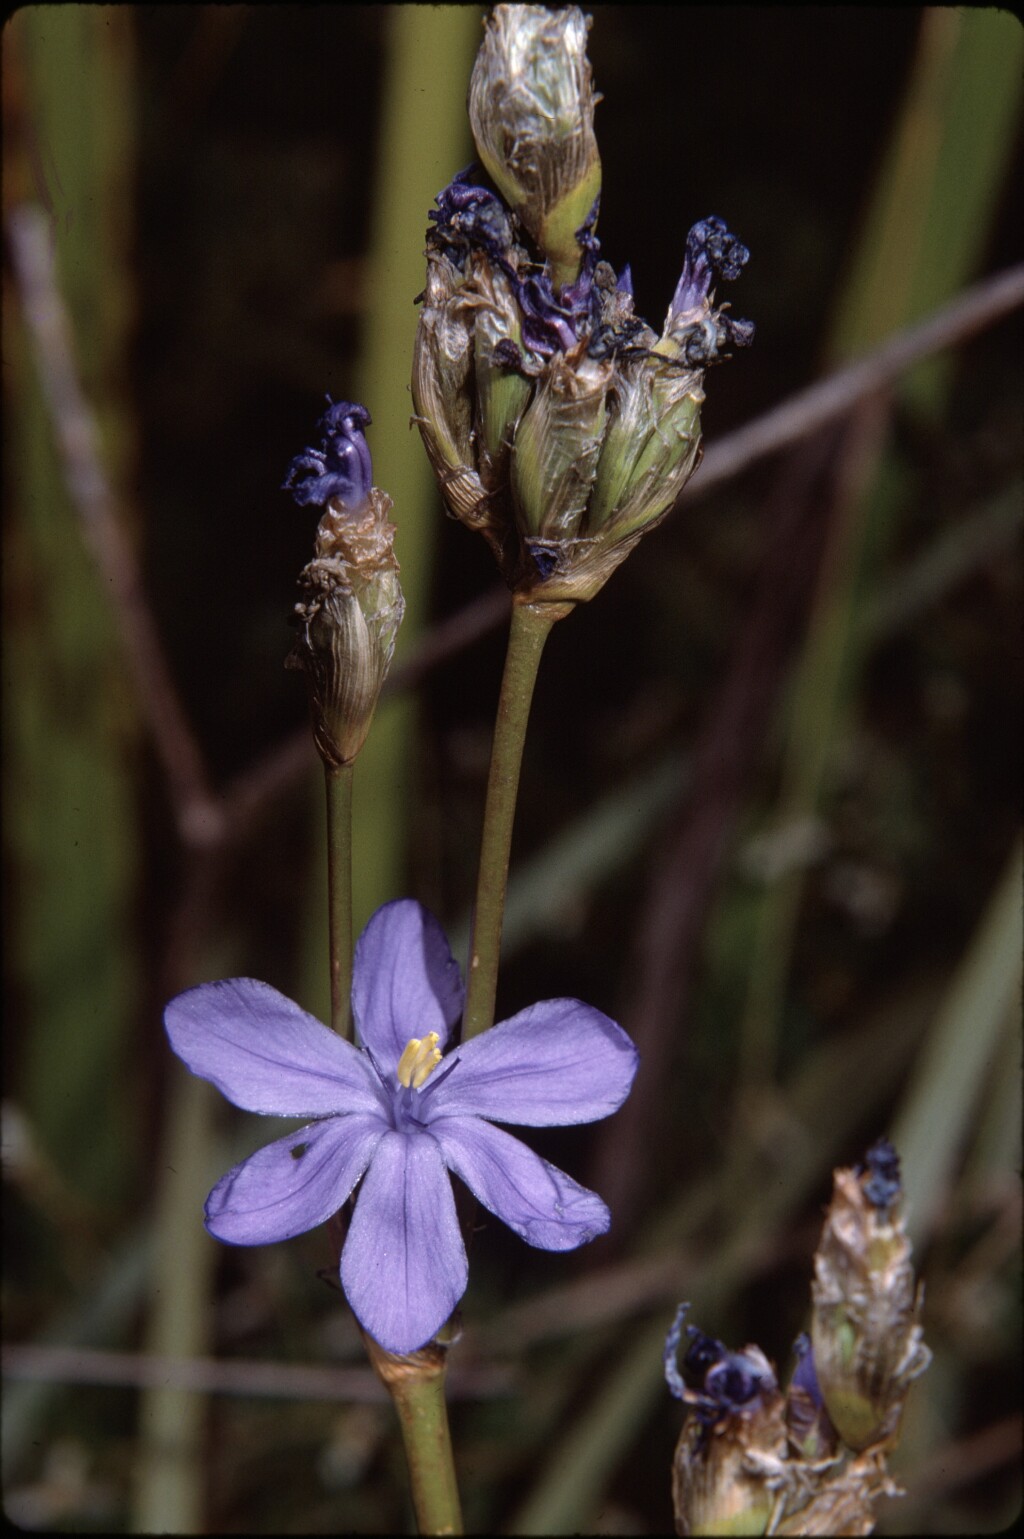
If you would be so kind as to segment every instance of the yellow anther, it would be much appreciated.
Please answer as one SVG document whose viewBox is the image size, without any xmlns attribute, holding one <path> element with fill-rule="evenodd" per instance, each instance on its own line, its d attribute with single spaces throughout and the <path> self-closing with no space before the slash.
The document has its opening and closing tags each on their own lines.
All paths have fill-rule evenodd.
<svg viewBox="0 0 1024 1539">
<path fill-rule="evenodd" d="M 420 1088 L 442 1056 L 438 1046 L 439 1034 L 431 1031 L 424 1039 L 411 1038 L 400 1058 L 396 1071 L 399 1083 L 408 1088 Z"/>
</svg>

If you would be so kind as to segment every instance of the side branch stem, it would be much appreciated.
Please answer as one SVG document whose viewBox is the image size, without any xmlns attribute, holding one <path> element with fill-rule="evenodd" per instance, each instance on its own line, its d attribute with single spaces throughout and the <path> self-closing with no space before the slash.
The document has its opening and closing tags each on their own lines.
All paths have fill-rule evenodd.
<svg viewBox="0 0 1024 1539">
<path fill-rule="evenodd" d="M 352 919 L 351 841 L 353 765 L 349 764 L 336 769 L 325 767 L 327 815 L 329 949 L 331 989 L 331 1025 L 342 1037 L 351 1038 Z"/>
<path fill-rule="evenodd" d="M 546 639 L 555 621 L 570 612 L 572 604 L 514 603 L 491 754 L 469 964 L 463 1034 L 465 1040 L 489 1028 L 493 1023 L 511 839 L 525 735 L 538 668 Z"/>
</svg>

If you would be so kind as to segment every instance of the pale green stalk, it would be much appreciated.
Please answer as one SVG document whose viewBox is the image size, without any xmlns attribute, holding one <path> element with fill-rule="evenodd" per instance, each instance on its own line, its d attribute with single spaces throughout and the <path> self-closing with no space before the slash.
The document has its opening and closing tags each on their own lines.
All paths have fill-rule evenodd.
<svg viewBox="0 0 1024 1539">
<path fill-rule="evenodd" d="M 351 1038 L 352 924 L 352 798 L 353 764 L 337 768 L 325 767 L 327 818 L 329 944 L 331 991 L 331 1026 L 344 1038 Z"/>
<path fill-rule="evenodd" d="M 454 1535 L 463 1532 L 460 1503 L 455 1473 L 444 1388 L 447 1348 L 434 1342 L 416 1352 L 401 1356 L 388 1352 L 364 1332 L 364 1340 L 372 1366 L 392 1396 L 400 1422 L 409 1471 L 412 1496 L 419 1534 Z"/>
<path fill-rule="evenodd" d="M 571 610 L 570 604 L 515 603 L 513 611 L 494 734 L 487 790 L 468 973 L 463 1035 L 465 1040 L 489 1028 L 493 1023 L 510 847 L 525 735 L 540 658 L 552 625 Z"/>
</svg>

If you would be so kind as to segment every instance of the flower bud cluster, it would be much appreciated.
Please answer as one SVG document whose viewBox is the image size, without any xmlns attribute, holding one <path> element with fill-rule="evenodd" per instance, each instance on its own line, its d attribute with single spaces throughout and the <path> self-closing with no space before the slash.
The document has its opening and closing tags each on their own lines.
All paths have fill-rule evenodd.
<svg viewBox="0 0 1024 1539">
<path fill-rule="evenodd" d="M 898 1159 L 884 1138 L 869 1150 L 862 1166 L 834 1172 L 834 1193 L 815 1260 L 812 1332 L 796 1342 L 797 1364 L 784 1397 L 769 1362 L 755 1345 L 736 1353 L 689 1325 L 681 1372 L 677 1360 L 687 1306 L 681 1306 L 666 1343 L 665 1368 L 669 1388 L 688 1408 L 673 1464 L 673 1497 L 679 1534 L 868 1534 L 873 1531 L 877 1500 L 900 1493 L 888 1473 L 887 1458 L 895 1444 L 909 1385 L 931 1360 L 917 1322 L 921 1299 L 910 1268 L 909 1247 L 899 1209 L 901 1193 Z"/>
<path fill-rule="evenodd" d="M 414 353 L 412 391 L 417 423 L 449 513 L 487 537 L 508 584 L 521 600 L 560 602 L 591 599 L 641 536 L 669 511 L 699 461 L 704 372 L 726 348 L 749 344 L 754 328 L 715 306 L 713 284 L 737 277 L 749 254 L 717 217 L 703 220 L 688 233 L 683 271 L 660 336 L 634 310 L 631 274 L 602 260 L 596 232 L 601 168 L 593 133 L 594 96 L 585 49 L 587 23 L 575 7 L 555 13 L 530 5 L 498 5 L 490 19 L 470 88 L 471 120 L 484 171 L 464 170 L 438 195 L 427 235 L 427 277 Z"/>
<path fill-rule="evenodd" d="M 372 420 L 364 407 L 328 399 L 328 408 L 318 426 L 322 435 L 320 449 L 308 449 L 292 461 L 283 484 L 299 505 L 324 508 L 315 537 L 314 558 L 299 575 L 300 598 L 292 616 L 299 635 L 285 665 L 305 671 L 315 745 L 328 769 L 352 764 L 365 741 L 392 658 L 404 604 L 393 546 L 395 527 L 389 520 L 392 500 L 372 483 L 372 463 L 363 430 Z"/>
</svg>

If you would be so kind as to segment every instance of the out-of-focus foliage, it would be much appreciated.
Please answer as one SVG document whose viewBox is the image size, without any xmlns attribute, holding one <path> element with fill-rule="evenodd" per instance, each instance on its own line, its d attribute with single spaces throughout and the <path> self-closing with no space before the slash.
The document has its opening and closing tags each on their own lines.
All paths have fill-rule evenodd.
<svg viewBox="0 0 1024 1539">
<path fill-rule="evenodd" d="M 758 1342 L 783 1373 L 809 1307 L 810 1264 L 834 1165 L 852 1163 L 879 1133 L 904 1130 L 926 1221 L 913 1229 L 933 1365 L 912 1391 L 897 1474 L 910 1495 L 881 1512 L 883 1533 L 990 1531 L 1019 1511 L 1019 882 L 1014 878 L 1021 774 L 1020 320 L 1015 316 L 919 375 L 852 439 L 767 462 L 674 514 L 548 644 L 526 750 L 514 859 L 530 880 L 516 895 L 499 1015 L 542 997 L 579 995 L 630 1025 L 653 921 L 647 898 L 665 853 L 727 798 L 719 876 L 677 871 L 696 934 L 667 936 L 692 959 L 644 1137 L 616 1144 L 615 1125 L 540 1135 L 537 1147 L 583 1178 L 613 1162 L 629 1201 L 610 1237 L 570 1259 L 533 1252 L 489 1222 L 475 1233 L 457 1369 L 512 1368 L 503 1392 L 456 1397 L 452 1425 L 469 1529 L 665 1532 L 679 1409 L 658 1386 L 661 1341 L 680 1298 L 716 1338 Z M 494 582 L 488 553 L 416 490 L 416 469 L 387 470 L 410 409 L 399 300 L 412 338 L 428 200 L 470 156 L 435 167 L 438 103 L 462 108 L 473 42 L 398 76 L 400 7 L 29 7 L 4 35 L 5 202 L 36 198 L 50 210 L 81 370 L 178 682 L 219 787 L 305 723 L 303 690 L 283 668 L 296 575 L 309 558 L 313 526 L 276 488 L 330 393 L 368 401 L 378 482 L 396 498 L 397 553 L 425 630 Z M 317 1234 L 259 1252 L 204 1247 L 187 1335 L 147 1330 L 162 1277 L 147 1266 L 171 1158 L 173 1068 L 159 1025 L 160 990 L 232 967 L 317 1005 L 315 891 L 321 879 L 317 767 L 276 801 L 196 905 L 203 946 L 182 952 L 179 901 L 190 869 L 139 725 L 110 617 L 62 482 L 12 284 L 5 293 L 5 855 L 7 1044 L 5 1335 L 8 1342 L 211 1353 L 218 1357 L 359 1366 L 361 1347 L 340 1295 L 316 1276 L 329 1251 Z M 693 221 L 718 213 L 753 252 L 734 304 L 758 323 L 756 345 L 709 375 L 703 421 L 708 444 L 977 278 L 1019 260 L 1019 26 L 1006 12 L 598 6 L 590 38 L 604 179 L 600 237 L 612 263 L 632 263 L 639 313 L 661 319 Z M 209 1531 L 394 1531 L 410 1524 L 399 1443 L 379 1402 L 189 1394 L 193 1449 L 173 1488 Z M 422 685 L 365 786 L 365 909 L 382 872 L 454 924 L 470 900 L 502 642 L 496 633 L 450 659 Z M 122 1530 L 153 1509 L 153 1436 L 136 1387 L 39 1383 L 17 1374 L 5 1385 L 4 1510 L 23 1527 Z M 746 741 L 718 711 L 765 598 L 761 574 L 807 481 L 826 566 L 816 575 L 810 516 L 790 564 L 801 576 L 767 677 L 765 730 Z M 215 1171 L 265 1138 L 225 1120 Z M 771 1053 L 748 1052 L 753 1007 L 769 1009 Z M 871 271 L 872 243 L 897 255 Z M 395 79 L 409 116 L 398 136 Z"/>
</svg>

